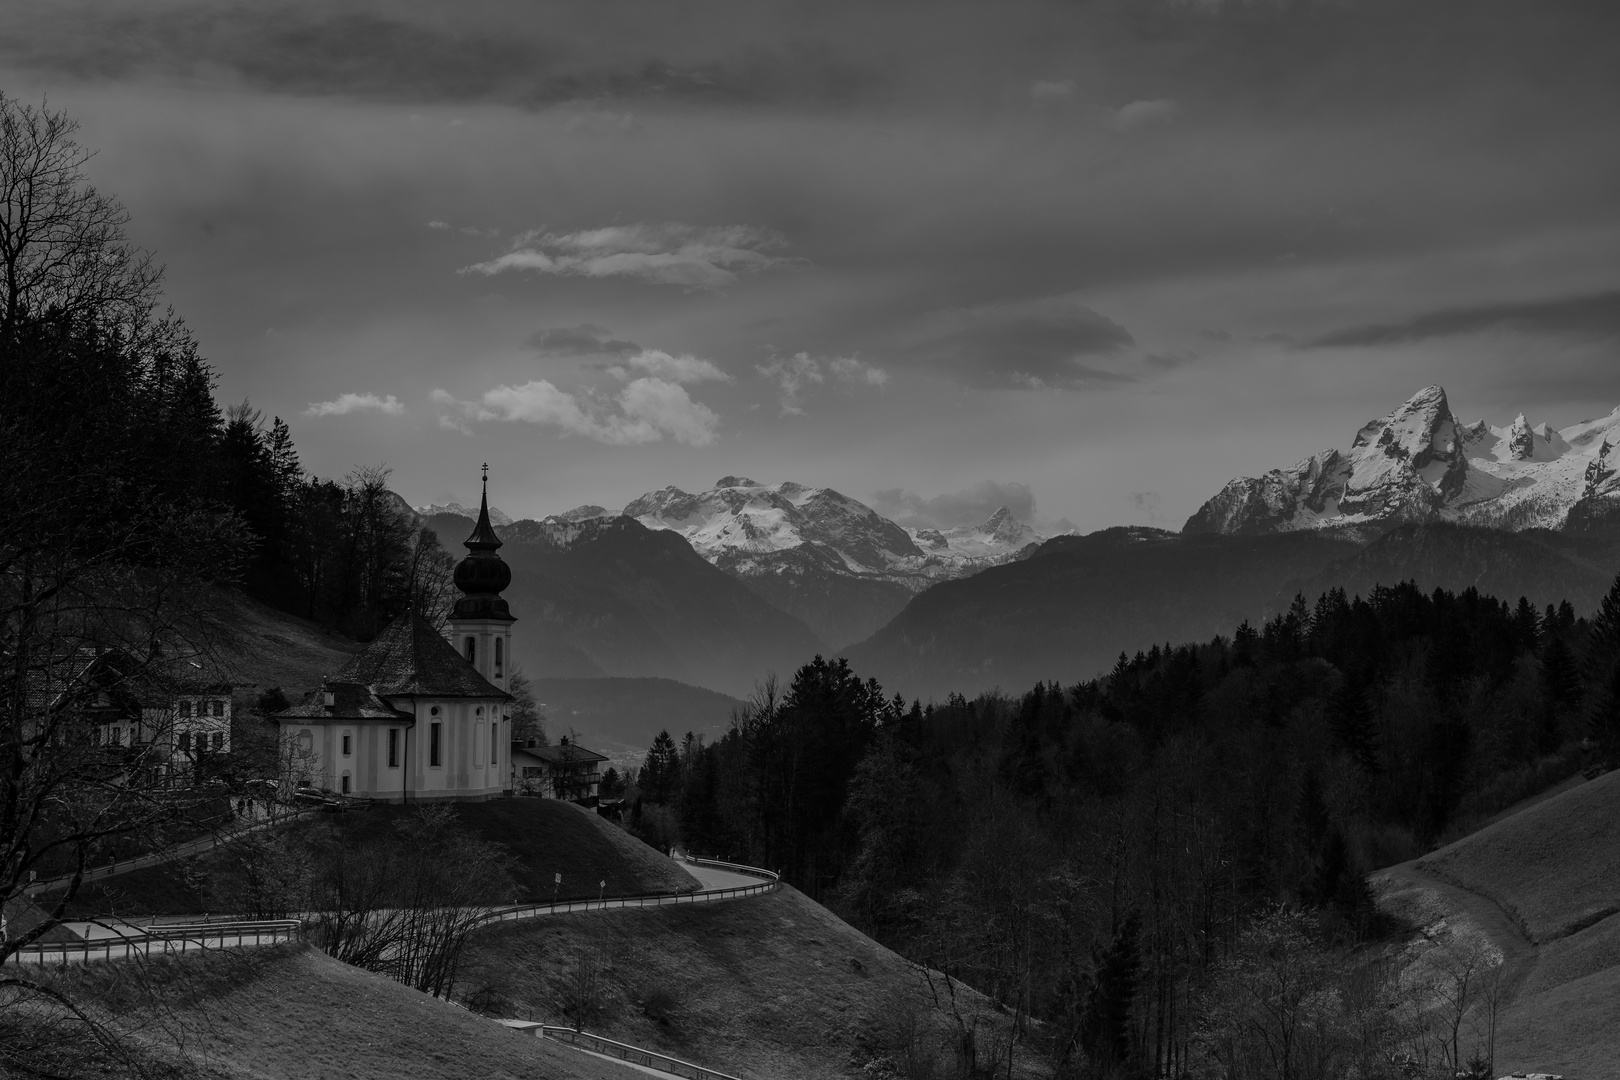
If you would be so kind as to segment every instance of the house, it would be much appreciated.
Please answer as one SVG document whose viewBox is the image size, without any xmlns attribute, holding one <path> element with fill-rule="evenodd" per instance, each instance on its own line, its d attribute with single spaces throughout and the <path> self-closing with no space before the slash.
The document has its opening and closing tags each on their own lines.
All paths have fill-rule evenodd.
<svg viewBox="0 0 1620 1080">
<path fill-rule="evenodd" d="M 502 544 L 489 520 L 486 473 L 485 490 L 475 530 L 465 543 L 469 554 L 455 567 L 454 582 L 460 593 L 443 634 L 414 610 L 399 616 L 359 654 L 296 705 L 274 717 L 280 733 L 281 769 L 287 782 L 346 795 L 395 802 L 490 799 L 512 791 L 508 681 L 513 617 L 501 592 L 511 581 L 511 570 L 497 553 Z"/>
<path fill-rule="evenodd" d="M 166 665 L 141 664 L 120 650 L 81 648 L 66 656 L 37 681 L 36 704 L 44 712 L 71 712 L 89 744 L 119 757 L 133 770 L 140 770 L 148 783 L 187 784 L 208 772 L 209 761 L 231 753 L 232 686 L 173 677 Z"/>
<path fill-rule="evenodd" d="M 556 745 L 538 746 L 533 740 L 513 747 L 513 788 L 517 793 L 564 799 L 588 806 L 596 806 L 601 763 L 609 760 L 606 756 L 571 742 L 565 735 Z"/>
</svg>

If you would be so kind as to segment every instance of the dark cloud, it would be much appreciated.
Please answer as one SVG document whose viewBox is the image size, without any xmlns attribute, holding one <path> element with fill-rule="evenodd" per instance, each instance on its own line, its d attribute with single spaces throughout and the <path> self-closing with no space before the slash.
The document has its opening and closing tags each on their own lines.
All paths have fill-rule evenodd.
<svg viewBox="0 0 1620 1080">
<path fill-rule="evenodd" d="M 1022 483 L 985 480 L 959 491 L 926 499 L 906 489 L 889 489 L 876 492 L 871 496 L 871 505 L 880 513 L 907 527 L 944 529 L 981 524 L 1004 505 L 1020 520 L 1028 523 L 1034 520 L 1036 503 L 1031 487 Z"/>
<path fill-rule="evenodd" d="M 642 347 L 634 342 L 613 338 L 607 328 L 589 323 L 582 323 L 572 326 L 541 328 L 525 339 L 524 344 L 549 355 L 582 357 L 625 356 L 640 352 Z"/>
<path fill-rule="evenodd" d="M 1096 365 L 1092 359 L 1112 357 L 1135 343 L 1127 329 L 1093 310 L 1072 302 L 1039 301 L 951 314 L 947 319 L 953 326 L 917 353 L 933 370 L 948 374 L 969 386 L 1083 389 L 1111 388 L 1136 381 L 1134 376 Z"/>
<path fill-rule="evenodd" d="M 1339 330 L 1308 342 L 1308 347 L 1355 347 L 1400 344 L 1503 328 L 1526 333 L 1601 338 L 1620 337 L 1620 290 L 1541 301 L 1508 302 L 1430 312 L 1398 323 L 1366 325 Z"/>
</svg>

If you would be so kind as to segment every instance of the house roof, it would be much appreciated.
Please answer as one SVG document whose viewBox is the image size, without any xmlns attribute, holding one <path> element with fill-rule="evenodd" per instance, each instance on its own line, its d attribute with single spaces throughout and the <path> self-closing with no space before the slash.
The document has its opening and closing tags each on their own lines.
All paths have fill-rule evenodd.
<svg viewBox="0 0 1620 1080">
<path fill-rule="evenodd" d="M 443 697 L 475 697 L 509 699 L 509 695 L 488 681 L 456 651 L 426 619 L 413 611 L 398 617 L 359 654 L 352 659 L 331 681 L 368 687 L 371 693 L 380 696 L 413 695 Z"/>
<path fill-rule="evenodd" d="M 581 764 L 593 762 L 608 761 L 608 757 L 575 744 L 562 744 L 539 747 L 523 748 L 522 752 L 554 765 L 559 764 Z"/>
</svg>

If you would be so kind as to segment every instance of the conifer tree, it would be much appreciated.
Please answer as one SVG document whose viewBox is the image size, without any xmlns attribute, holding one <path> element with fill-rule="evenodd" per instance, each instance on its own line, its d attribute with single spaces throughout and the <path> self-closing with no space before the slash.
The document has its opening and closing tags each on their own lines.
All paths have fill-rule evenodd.
<svg viewBox="0 0 1620 1080">
<path fill-rule="evenodd" d="M 1364 687 L 1364 677 L 1347 674 L 1328 699 L 1327 710 L 1329 725 L 1335 737 L 1367 775 L 1374 776 L 1382 772 L 1375 717 Z"/>
</svg>

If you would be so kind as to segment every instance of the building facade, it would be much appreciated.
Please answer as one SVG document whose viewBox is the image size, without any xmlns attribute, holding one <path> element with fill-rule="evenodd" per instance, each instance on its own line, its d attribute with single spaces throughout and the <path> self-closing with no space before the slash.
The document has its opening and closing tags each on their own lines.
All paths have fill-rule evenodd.
<svg viewBox="0 0 1620 1080">
<path fill-rule="evenodd" d="M 295 706 L 278 716 L 282 779 L 298 786 L 391 802 L 489 799 L 511 791 L 511 726 L 508 695 L 512 617 L 501 592 L 511 581 L 510 569 L 497 554 L 501 543 L 490 524 L 486 492 L 475 529 L 465 544 L 469 553 L 454 570 L 459 596 L 442 635 L 417 611 L 400 616 L 346 666 Z"/>
</svg>

